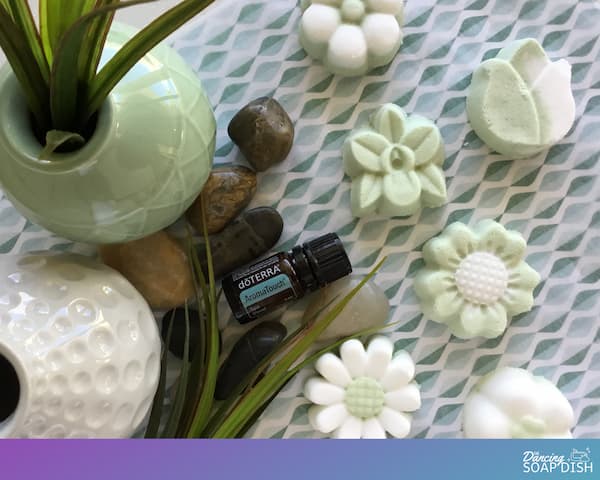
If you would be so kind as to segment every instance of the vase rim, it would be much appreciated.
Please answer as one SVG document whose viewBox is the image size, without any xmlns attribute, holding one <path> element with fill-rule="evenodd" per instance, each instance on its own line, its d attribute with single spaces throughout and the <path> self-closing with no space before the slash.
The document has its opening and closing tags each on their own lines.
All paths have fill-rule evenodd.
<svg viewBox="0 0 600 480">
<path fill-rule="evenodd" d="M 55 171 L 59 173 L 84 167 L 86 163 L 94 163 L 97 152 L 101 151 L 109 142 L 113 128 L 114 114 L 114 103 L 110 94 L 99 111 L 95 129 L 91 137 L 81 148 L 72 152 L 51 154 L 50 160 L 40 160 L 39 156 L 43 148 L 33 132 L 26 102 L 14 73 L 10 70 L 4 86 L 11 98 L 0 112 L 0 128 L 8 143 L 19 155 L 15 157 L 30 168 L 51 173 Z M 19 132 L 18 136 L 12 133 Z"/>
<path fill-rule="evenodd" d="M 12 432 L 24 421 L 24 417 L 29 394 L 29 390 L 27 377 L 25 367 L 20 359 L 10 347 L 0 340 L 0 356 L 4 357 L 12 367 L 16 373 L 19 384 L 19 398 L 16 406 L 13 412 L 6 418 L 0 422 L 0 439 L 10 437 Z"/>
</svg>

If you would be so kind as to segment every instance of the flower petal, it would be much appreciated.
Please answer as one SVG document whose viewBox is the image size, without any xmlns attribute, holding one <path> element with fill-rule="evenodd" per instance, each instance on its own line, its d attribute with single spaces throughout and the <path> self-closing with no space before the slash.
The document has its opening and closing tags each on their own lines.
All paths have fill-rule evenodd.
<svg viewBox="0 0 600 480">
<path fill-rule="evenodd" d="M 534 300 L 532 290 L 526 290 L 509 287 L 500 301 L 506 309 L 508 315 L 513 316 L 522 313 L 530 311 L 534 304 Z"/>
<path fill-rule="evenodd" d="M 434 270 L 426 268 L 419 271 L 414 282 L 414 288 L 419 298 L 425 301 L 434 301 L 437 296 L 454 288 L 455 284 L 454 277 L 446 270 Z"/>
<path fill-rule="evenodd" d="M 417 175 L 414 171 L 396 171 L 395 173 L 384 176 L 383 181 L 383 190 L 380 203 L 379 212 L 384 215 L 397 216 L 406 216 L 414 214 L 420 208 L 421 184 Z"/>
<path fill-rule="evenodd" d="M 436 299 L 433 306 L 433 311 L 434 315 L 433 320 L 444 323 L 446 323 L 451 319 L 458 314 L 461 309 L 465 306 L 465 302 L 462 296 L 455 290 L 450 290 L 439 295 Z"/>
<path fill-rule="evenodd" d="M 479 239 L 478 250 L 489 252 L 502 258 L 505 248 L 508 246 L 511 239 L 507 230 L 501 225 L 499 223 L 492 220 L 484 220 L 479 222 L 475 228 L 476 231 L 479 235 Z M 525 240 L 521 238 L 522 242 L 525 243 Z"/>
<path fill-rule="evenodd" d="M 525 240 L 518 232 L 512 231 L 507 231 L 507 241 L 502 252 L 498 253 L 508 267 L 516 267 L 524 258 L 527 245 Z"/>
<path fill-rule="evenodd" d="M 380 156 L 390 145 L 386 138 L 375 132 L 368 130 L 362 130 L 350 136 L 344 145 L 343 154 L 344 167 L 346 174 L 353 178 L 363 173 L 378 173 L 382 172 Z"/>
<path fill-rule="evenodd" d="M 405 438 L 410 433 L 411 425 L 411 417 L 404 413 L 395 411 L 389 407 L 384 406 L 378 418 L 383 428 L 391 435 L 396 438 Z"/>
<path fill-rule="evenodd" d="M 397 20 L 393 15 L 381 13 L 371 13 L 366 16 L 361 25 L 366 41 L 369 52 L 381 60 L 377 63 L 385 62 L 389 62 L 397 52 L 402 42 L 402 32 Z"/>
<path fill-rule="evenodd" d="M 367 0 L 367 3 L 371 10 L 378 12 L 387 13 L 394 15 L 398 15 L 402 13 L 403 9 L 403 2 L 400 0 Z"/>
<path fill-rule="evenodd" d="M 366 72 L 367 68 L 367 47 L 365 38 L 361 28 L 355 25 L 341 24 L 336 30 L 330 39 L 327 57 L 327 61 L 334 70 L 351 74 L 359 75 Z"/>
<path fill-rule="evenodd" d="M 496 303 L 490 306 L 482 306 L 466 303 L 460 315 L 460 319 L 452 333 L 459 338 L 471 338 L 479 336 L 487 338 L 495 338 L 501 335 L 506 330 L 507 324 L 507 313 L 505 308 L 500 303 Z"/>
<path fill-rule="evenodd" d="M 398 390 L 392 391 L 385 394 L 385 405 L 397 411 L 408 412 L 412 412 L 418 410 L 421 406 L 421 397 L 419 388 L 416 383 L 412 383 Z"/>
<path fill-rule="evenodd" d="M 322 433 L 331 433 L 342 425 L 350 415 L 343 403 L 327 406 L 314 406 L 309 409 L 308 416 L 312 428 Z"/>
<path fill-rule="evenodd" d="M 452 241 L 447 236 L 441 236 L 432 239 L 426 243 L 423 249 L 423 256 L 426 262 L 429 267 L 437 267 L 445 269 L 453 273 L 459 267 L 460 263 L 464 256 L 458 252 Z"/>
<path fill-rule="evenodd" d="M 364 374 L 367 363 L 367 354 L 362 343 L 359 340 L 353 339 L 343 343 L 340 349 L 341 358 L 351 377 L 356 378 L 363 376 Z"/>
<path fill-rule="evenodd" d="M 388 103 L 380 108 L 371 119 L 371 123 L 374 129 L 385 137 L 392 143 L 399 143 L 403 137 L 405 129 L 406 115 L 402 109 L 394 104 Z"/>
<path fill-rule="evenodd" d="M 548 65 L 534 83 L 532 92 L 537 101 L 537 106 L 540 112 L 552 120 L 543 124 L 542 137 L 546 144 L 553 144 L 558 142 L 567 135 L 573 125 L 576 115 L 576 105 L 571 86 L 571 66 L 565 58 Z M 553 115 L 551 114 L 560 108 L 561 115 Z"/>
<path fill-rule="evenodd" d="M 478 393 L 471 393 L 466 400 L 463 409 L 463 430 L 465 438 L 511 438 L 510 429 L 510 420 L 504 413 L 485 396 Z"/>
<path fill-rule="evenodd" d="M 386 439 L 387 437 L 385 431 L 380 422 L 377 418 L 371 418 L 363 421 L 362 438 L 367 439 Z"/>
<path fill-rule="evenodd" d="M 423 168 L 416 170 L 422 188 L 421 197 L 424 204 L 431 207 L 435 207 L 443 205 L 447 200 L 446 178 L 441 168 L 433 164 L 431 164 Z"/>
<path fill-rule="evenodd" d="M 365 216 L 376 212 L 378 206 L 383 192 L 383 184 L 380 176 L 366 173 L 356 178 L 352 181 L 351 200 L 351 206 L 353 215 L 357 217 Z"/>
<path fill-rule="evenodd" d="M 403 144 L 412 150 L 415 156 L 415 165 L 422 166 L 433 164 L 440 166 L 443 162 L 444 158 L 444 146 L 440 131 L 436 125 L 430 120 L 418 115 L 411 115 L 406 122 L 406 132 L 402 140 Z"/>
<path fill-rule="evenodd" d="M 343 402 L 345 395 L 345 390 L 338 386 L 330 383 L 318 377 L 311 377 L 306 383 L 304 389 L 304 396 L 313 403 L 320 405 L 330 405 Z"/>
<path fill-rule="evenodd" d="M 329 41 L 341 23 L 341 16 L 339 10 L 331 6 L 319 4 L 312 4 L 307 8 L 302 17 L 300 27 L 302 45 L 309 54 L 317 58 L 324 58 L 327 52 Z"/>
<path fill-rule="evenodd" d="M 447 227 L 444 231 L 444 236 L 450 239 L 456 252 L 463 258 L 477 249 L 477 238 L 473 231 L 466 225 L 460 222 L 455 222 Z"/>
<path fill-rule="evenodd" d="M 414 362 L 409 354 L 405 351 L 399 351 L 394 357 L 380 383 L 386 392 L 394 391 L 404 387 L 413 379 L 415 372 L 415 367 Z"/>
<path fill-rule="evenodd" d="M 316 370 L 327 380 L 331 383 L 340 387 L 345 388 L 351 381 L 350 374 L 340 359 L 332 353 L 326 353 L 318 359 L 315 365 Z"/>
<path fill-rule="evenodd" d="M 536 288 L 540 281 L 540 276 L 537 271 L 524 262 L 520 262 L 514 269 L 510 271 L 508 289 L 519 289 L 527 291 L 532 291 Z"/>
<path fill-rule="evenodd" d="M 358 418 L 353 416 L 349 416 L 341 426 L 334 432 L 333 438 L 338 439 L 360 439 L 362 435 L 363 427 L 363 421 Z"/>
<path fill-rule="evenodd" d="M 367 348 L 367 362 L 364 374 L 366 376 L 378 380 L 382 378 L 386 372 L 391 361 L 393 353 L 393 344 L 387 337 L 379 336 L 371 340 Z"/>
</svg>

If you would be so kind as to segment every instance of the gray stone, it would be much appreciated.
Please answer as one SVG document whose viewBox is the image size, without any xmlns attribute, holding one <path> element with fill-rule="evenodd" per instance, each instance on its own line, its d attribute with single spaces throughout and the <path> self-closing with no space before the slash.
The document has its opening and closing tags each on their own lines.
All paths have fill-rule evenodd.
<svg viewBox="0 0 600 480">
<path fill-rule="evenodd" d="M 186 320 L 185 308 L 181 307 L 166 312 L 162 317 L 161 334 L 162 340 L 166 343 L 170 326 L 172 319 L 173 323 L 170 342 L 168 346 L 169 351 L 179 359 L 183 359 L 186 330 L 185 324 Z M 190 324 L 189 335 L 189 349 L 190 359 L 202 338 L 201 323 L 205 321 L 205 316 L 196 309 L 188 308 L 188 316 Z M 219 344 L 221 348 L 221 337 L 219 332 Z"/>
<path fill-rule="evenodd" d="M 389 301 L 381 288 L 371 280 L 364 285 L 346 307 L 321 335 L 318 339 L 324 341 L 337 340 L 354 334 L 366 329 L 383 326 L 387 321 L 390 309 Z M 311 321 L 320 310 L 333 300 L 340 300 L 360 283 L 361 279 L 354 276 L 339 280 L 316 292 L 303 317 L 304 322 Z M 322 318 L 338 301 L 334 301 L 318 318 Z"/>
<path fill-rule="evenodd" d="M 250 330 L 235 344 L 229 356 L 220 370 L 215 392 L 215 398 L 218 400 L 223 400 L 229 397 L 235 389 L 249 373 L 283 341 L 287 334 L 287 330 L 282 324 L 275 322 L 263 322 Z"/>
<path fill-rule="evenodd" d="M 237 269 L 257 259 L 270 250 L 278 242 L 283 230 L 283 220 L 277 210 L 270 207 L 259 207 L 247 211 L 230 224 L 220 233 L 210 237 L 215 277 L 220 277 Z M 201 263 L 205 264 L 205 245 L 199 244 L 198 253 Z"/>
<path fill-rule="evenodd" d="M 282 162 L 287 156 L 292 148 L 294 137 L 294 126 L 289 116 L 280 104 L 272 98 L 263 97 L 253 101 L 237 113 L 229 124 L 228 133 L 231 138 L 251 165 L 258 171 L 263 171 L 278 163 Z"/>
</svg>

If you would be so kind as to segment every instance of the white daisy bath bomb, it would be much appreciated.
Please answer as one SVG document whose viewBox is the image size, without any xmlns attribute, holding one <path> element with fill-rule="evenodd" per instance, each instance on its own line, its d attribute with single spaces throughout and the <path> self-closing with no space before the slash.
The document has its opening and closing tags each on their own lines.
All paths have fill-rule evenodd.
<svg viewBox="0 0 600 480">
<path fill-rule="evenodd" d="M 373 68 L 390 63 L 402 45 L 403 0 L 302 0 L 304 12 L 300 24 L 300 41 L 307 54 L 323 63 L 333 73 L 344 76 L 358 76 L 363 75 Z"/>
<path fill-rule="evenodd" d="M 420 408 L 421 402 L 419 387 L 413 380 L 415 372 L 415 366 L 409 354 L 403 350 L 393 356 L 393 344 L 387 337 L 379 336 L 370 341 L 366 351 L 359 340 L 350 340 L 342 344 L 339 357 L 331 353 L 321 356 L 314 367 L 321 376 L 310 378 L 305 385 L 304 392 L 305 397 L 314 404 L 309 410 L 309 420 L 315 430 L 341 439 L 376 438 L 387 438 L 386 431 L 393 437 L 404 438 L 410 433 L 412 416 L 406 412 L 413 412 Z"/>
<path fill-rule="evenodd" d="M 534 38 L 517 41 L 502 49 L 497 57 L 483 62 L 474 73 L 467 99 L 467 112 L 470 123 L 477 134 L 490 148 L 511 158 L 525 158 L 546 150 L 566 136 L 574 123 L 576 111 L 575 102 L 571 87 L 571 65 L 565 60 L 551 61 L 539 43 Z"/>
<path fill-rule="evenodd" d="M 464 436 L 468 438 L 495 438 L 499 439 L 518 438 L 572 438 L 571 430 L 575 422 L 574 412 L 569 402 L 555 385 L 543 377 L 535 376 L 523 369 L 504 367 L 484 377 L 468 396 L 463 409 L 463 426 Z"/>
<path fill-rule="evenodd" d="M 343 149 L 343 158 L 345 173 L 352 178 L 351 207 L 354 216 L 361 217 L 373 215 L 398 216 L 406 216 L 414 214 L 423 207 L 439 207 L 447 201 L 446 181 L 442 167 L 445 157 L 443 140 L 438 127 L 429 119 L 416 115 L 407 116 L 403 109 L 396 105 L 389 103 L 380 107 L 371 117 L 368 125 L 357 128 L 346 139 Z"/>
<path fill-rule="evenodd" d="M 533 291 L 540 281 L 540 275 L 524 261 L 526 242 L 520 234 L 514 231 L 507 231 L 503 226 L 492 220 L 483 220 L 472 229 L 458 222 L 447 227 L 441 235 L 427 242 L 422 251 L 426 265 L 417 275 L 414 286 L 424 314 L 434 321 L 446 324 L 455 336 L 465 339 L 477 337 L 495 338 L 503 334 L 511 317 L 530 310 L 534 304 Z"/>
</svg>

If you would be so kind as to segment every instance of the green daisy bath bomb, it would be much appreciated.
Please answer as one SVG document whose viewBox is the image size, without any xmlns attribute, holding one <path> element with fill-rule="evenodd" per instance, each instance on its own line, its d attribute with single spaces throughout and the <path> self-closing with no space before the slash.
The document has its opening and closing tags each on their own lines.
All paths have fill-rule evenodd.
<svg viewBox="0 0 600 480">
<path fill-rule="evenodd" d="M 393 104 L 385 104 L 371 118 L 369 124 L 352 132 L 345 142 L 343 150 L 343 159 L 345 171 L 352 179 L 351 203 L 352 212 L 355 217 L 363 217 L 371 215 L 398 216 L 409 216 L 420 210 L 423 206 L 434 207 L 443 205 L 447 199 L 446 185 L 442 165 L 445 158 L 443 141 L 439 129 L 432 121 L 417 115 L 407 116 L 401 108 Z"/>
<path fill-rule="evenodd" d="M 511 317 L 531 310 L 534 302 L 533 291 L 540 281 L 540 275 L 524 261 L 526 242 L 518 232 L 508 231 L 500 224 L 491 220 L 483 220 L 472 229 L 461 223 L 454 223 L 447 227 L 441 235 L 431 240 L 424 246 L 423 254 L 426 265 L 416 276 L 415 289 L 425 315 L 434 321 L 448 325 L 451 333 L 460 338 L 467 339 L 476 337 L 495 338 L 503 334 Z"/>
<path fill-rule="evenodd" d="M 477 134 L 488 146 L 498 152 L 511 158 L 525 158 L 546 150 L 567 135 L 575 120 L 576 108 L 571 86 L 571 65 L 565 60 L 551 61 L 539 43 L 532 38 L 514 42 L 501 50 L 497 57 L 483 62 L 474 73 L 467 99 L 467 112 L 470 123 Z"/>
</svg>

